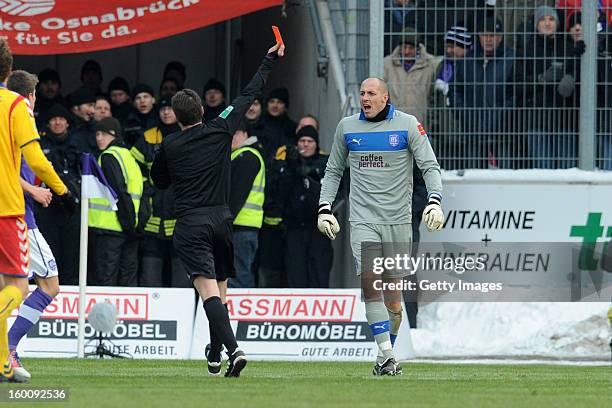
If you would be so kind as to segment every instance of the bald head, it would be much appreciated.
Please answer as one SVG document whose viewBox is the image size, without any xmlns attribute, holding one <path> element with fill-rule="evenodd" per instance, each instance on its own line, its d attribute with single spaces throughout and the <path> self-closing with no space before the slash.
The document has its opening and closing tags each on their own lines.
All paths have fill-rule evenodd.
<svg viewBox="0 0 612 408">
<path fill-rule="evenodd" d="M 386 83 L 383 79 L 375 77 L 371 77 L 364 80 L 361 85 L 361 90 L 362 88 L 363 90 L 364 86 L 371 87 L 377 87 L 380 91 L 382 93 L 388 93 L 388 87 Z"/>
<path fill-rule="evenodd" d="M 360 102 L 363 113 L 367 119 L 373 118 L 381 112 L 385 107 L 389 98 L 387 85 L 385 81 L 379 78 L 368 78 L 362 82 L 360 90 Z"/>
</svg>

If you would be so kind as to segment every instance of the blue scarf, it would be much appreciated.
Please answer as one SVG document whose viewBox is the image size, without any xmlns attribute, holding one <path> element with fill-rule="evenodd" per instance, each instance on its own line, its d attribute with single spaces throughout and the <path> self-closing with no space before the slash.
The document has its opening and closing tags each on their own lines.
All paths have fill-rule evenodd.
<svg viewBox="0 0 612 408">
<path fill-rule="evenodd" d="M 438 76 L 438 79 L 440 79 L 448 83 L 450 83 L 451 82 L 454 75 L 454 61 L 448 59 L 444 59 L 442 67 Z"/>
</svg>

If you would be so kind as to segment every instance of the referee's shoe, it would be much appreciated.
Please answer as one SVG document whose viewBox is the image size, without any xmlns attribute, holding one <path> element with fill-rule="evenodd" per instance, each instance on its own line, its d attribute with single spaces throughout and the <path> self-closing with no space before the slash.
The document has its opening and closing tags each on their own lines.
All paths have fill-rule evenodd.
<svg viewBox="0 0 612 408">
<path fill-rule="evenodd" d="M 234 352 L 229 356 L 228 367 L 225 373 L 225 377 L 239 377 L 241 372 L 245 367 L 247 363 L 246 355 L 240 348 L 236 348 Z"/>
<path fill-rule="evenodd" d="M 215 356 L 211 356 L 211 345 L 207 343 L 205 350 L 205 356 L 207 360 L 208 374 L 212 376 L 219 376 L 221 373 L 221 353 L 219 353 L 217 359 L 215 359 Z"/>
</svg>

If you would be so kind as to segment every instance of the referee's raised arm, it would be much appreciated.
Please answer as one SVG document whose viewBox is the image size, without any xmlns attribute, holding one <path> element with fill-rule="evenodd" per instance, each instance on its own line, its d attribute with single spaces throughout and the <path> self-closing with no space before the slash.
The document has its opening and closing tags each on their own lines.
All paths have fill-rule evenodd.
<svg viewBox="0 0 612 408">
<path fill-rule="evenodd" d="M 248 84 L 242 89 L 241 94 L 232 101 L 232 102 L 211 124 L 215 123 L 227 129 L 230 135 L 233 135 L 239 122 L 256 98 L 262 95 L 266 82 L 276 60 L 284 55 L 285 46 L 278 43 L 271 47 L 268 51 L 257 71 Z"/>
</svg>

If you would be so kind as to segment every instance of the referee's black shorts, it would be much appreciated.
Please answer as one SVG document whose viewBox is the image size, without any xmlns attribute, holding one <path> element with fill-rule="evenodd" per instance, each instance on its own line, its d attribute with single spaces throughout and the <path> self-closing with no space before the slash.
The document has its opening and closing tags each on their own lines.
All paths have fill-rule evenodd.
<svg viewBox="0 0 612 408">
<path fill-rule="evenodd" d="M 175 226 L 173 240 L 176 251 L 192 281 L 199 276 L 220 281 L 236 277 L 234 266 L 234 251 L 232 233 L 232 221 L 229 209 L 223 208 L 218 210 L 184 216 L 178 219 Z"/>
</svg>

